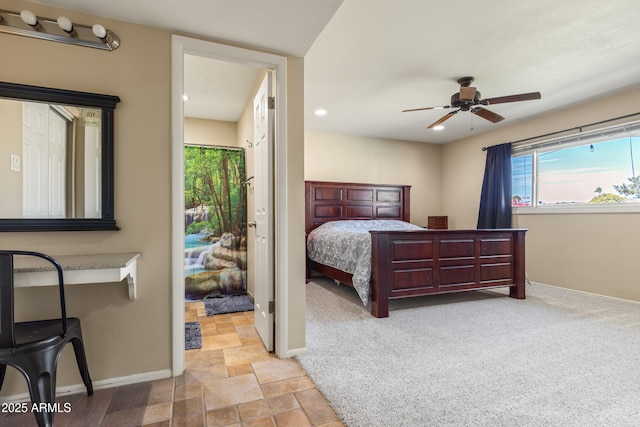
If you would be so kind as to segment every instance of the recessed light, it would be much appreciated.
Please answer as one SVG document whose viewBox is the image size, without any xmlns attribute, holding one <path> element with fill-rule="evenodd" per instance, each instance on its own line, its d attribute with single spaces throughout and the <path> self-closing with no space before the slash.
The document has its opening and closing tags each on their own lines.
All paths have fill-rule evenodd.
<svg viewBox="0 0 640 427">
<path fill-rule="evenodd" d="M 191 98 L 187 95 L 185 93 L 182 98 L 183 98 L 183 101 L 187 101 Z"/>
<path fill-rule="evenodd" d="M 315 110 L 314 113 L 316 116 L 323 116 L 327 115 L 328 111 L 327 110 L 322 108 L 319 108 Z"/>
<path fill-rule="evenodd" d="M 444 128 L 444 126 L 443 125 L 439 125 L 432 128 L 432 129 L 436 131 L 443 130 Z"/>
</svg>

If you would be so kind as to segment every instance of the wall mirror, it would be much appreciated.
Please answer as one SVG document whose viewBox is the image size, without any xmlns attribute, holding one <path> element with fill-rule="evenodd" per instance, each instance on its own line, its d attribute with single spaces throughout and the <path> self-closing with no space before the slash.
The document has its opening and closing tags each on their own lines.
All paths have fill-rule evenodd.
<svg viewBox="0 0 640 427">
<path fill-rule="evenodd" d="M 85 230 L 118 230 L 114 215 L 114 169 L 113 158 L 114 110 L 120 98 L 113 96 L 0 82 L 0 183 L 0 231 L 62 231 Z"/>
</svg>

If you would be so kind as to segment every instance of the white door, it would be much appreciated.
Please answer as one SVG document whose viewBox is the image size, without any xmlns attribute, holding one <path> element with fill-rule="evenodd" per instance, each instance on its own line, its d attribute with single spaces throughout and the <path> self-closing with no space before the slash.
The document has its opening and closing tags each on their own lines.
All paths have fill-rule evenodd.
<svg viewBox="0 0 640 427">
<path fill-rule="evenodd" d="M 66 155 L 67 133 L 67 121 L 61 116 L 51 109 L 49 109 L 48 154 L 48 168 L 47 172 L 48 192 L 48 218 L 64 218 L 66 211 Z"/>
<path fill-rule="evenodd" d="M 48 162 L 48 112 L 49 108 L 47 104 L 23 102 L 22 126 L 23 150 L 23 217 L 28 218 L 46 217 L 48 213 L 47 178 Z"/>
<path fill-rule="evenodd" d="M 254 99 L 254 143 L 255 221 L 256 225 L 255 234 L 255 307 L 255 327 L 268 351 L 272 351 L 274 347 L 274 319 L 273 306 L 269 303 L 274 301 L 274 230 L 272 213 L 273 205 L 273 129 L 274 109 L 270 102 L 272 92 L 271 83 L 271 73 L 268 71 Z"/>
<path fill-rule="evenodd" d="M 23 216 L 34 218 L 64 218 L 66 210 L 66 186 L 65 182 L 66 170 L 67 120 L 52 110 L 48 104 L 23 102 L 22 126 L 23 132 Z"/>
</svg>

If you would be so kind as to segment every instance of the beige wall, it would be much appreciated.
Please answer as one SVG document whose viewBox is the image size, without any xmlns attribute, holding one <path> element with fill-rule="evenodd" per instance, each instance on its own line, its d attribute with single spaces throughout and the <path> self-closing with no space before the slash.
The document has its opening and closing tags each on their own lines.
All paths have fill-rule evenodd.
<svg viewBox="0 0 640 427">
<path fill-rule="evenodd" d="M 428 215 L 442 215 L 442 186 L 441 145 L 365 137 L 311 130 L 305 130 L 305 180 L 411 185 L 411 223 L 427 226 Z"/>
<path fill-rule="evenodd" d="M 129 301 L 125 283 L 67 286 L 68 314 L 81 318 L 91 376 L 97 382 L 139 374 L 165 372 L 172 368 L 171 317 L 171 165 L 171 34 L 167 31 L 95 17 L 71 11 L 64 12 L 72 21 L 87 24 L 98 22 L 117 33 L 122 42 L 120 48 L 112 52 L 4 34 L 0 46 L 0 57 L 9 58 L 0 69 L 0 81 L 115 95 L 122 98 L 115 111 L 115 216 L 121 231 L 77 232 L 1 233 L 0 248 L 28 249 L 57 254 L 139 251 L 137 300 Z M 284 214 L 289 215 L 303 211 L 302 174 L 303 130 L 292 120 L 302 120 L 303 78 L 302 59 L 290 58 L 286 70 L 290 83 L 287 92 L 288 106 L 301 112 L 288 113 L 287 135 L 291 152 L 285 163 L 289 168 L 286 183 L 287 189 L 293 191 Z M 289 254 L 292 267 L 282 272 L 290 284 L 288 303 L 304 313 L 304 229 L 293 220 L 291 228 L 283 231 L 296 253 Z M 24 302 L 18 305 L 17 320 L 43 315 L 52 316 L 57 313 L 51 302 L 57 299 L 54 288 L 18 289 L 16 298 Z M 61 359 L 58 374 L 58 386 L 80 384 L 80 379 L 70 346 Z M 61 9 L 18 0 L 5 0 L 2 8 L 18 11 L 27 8 L 39 16 L 56 17 L 63 13 Z M 9 369 L 1 396 L 26 393 L 25 381 L 15 370 Z M 289 346 L 304 347 L 304 325 L 294 327 L 286 338 Z"/>
<path fill-rule="evenodd" d="M 119 35 L 122 41 L 121 47 L 112 52 L 5 34 L 1 35 L 0 56 L 7 59 L 0 68 L 0 81 L 106 94 L 119 96 L 121 100 L 115 111 L 115 216 L 121 231 L 75 232 L 1 233 L 1 248 L 38 250 L 52 254 L 72 254 L 129 251 L 139 251 L 137 300 L 129 301 L 125 283 L 66 286 L 68 315 L 81 318 L 90 371 L 94 381 L 165 370 L 171 368 L 170 239 L 170 194 L 171 182 L 170 143 L 170 89 L 171 49 L 170 32 L 64 11 L 72 21 L 87 24 L 99 22 Z M 56 288 L 31 288 L 17 290 L 17 320 L 44 315 L 56 315 Z M 59 367 L 58 386 L 81 383 L 70 345 L 65 351 Z M 37 15 L 54 18 L 62 13 L 59 9 L 22 1 L 5 1 L 2 7 L 12 10 L 30 9 Z M 1 395 L 9 395 L 26 392 L 25 380 L 11 368 Z"/>
<path fill-rule="evenodd" d="M 22 144 L 22 103 L 14 101 L 0 99 L 0 116 L 2 135 L 0 146 L 0 181 L 2 184 L 2 199 L 4 202 L 0 204 L 0 217 L 5 218 L 17 218 L 21 217 L 23 212 L 22 203 L 23 196 L 22 189 L 23 185 L 22 156 L 23 151 Z M 21 164 L 21 171 L 17 172 L 10 169 L 11 154 L 20 156 Z M 14 201 L 14 203 L 8 203 L 5 201 Z"/>
<path fill-rule="evenodd" d="M 530 280 L 562 287 L 640 301 L 640 289 L 637 285 L 637 243 L 640 238 L 640 213 L 611 214 L 566 214 L 514 215 L 513 227 L 528 228 L 526 240 L 526 269 Z M 484 169 L 485 153 L 481 151 L 482 147 L 535 136 L 591 123 L 637 112 L 640 98 L 640 90 L 634 89 L 612 96 L 591 101 L 566 110 L 554 112 L 492 132 L 445 145 L 443 149 L 443 213 L 449 215 L 451 228 L 475 228 Z"/>
<path fill-rule="evenodd" d="M 237 129 L 238 125 L 236 122 L 202 119 L 198 118 L 186 117 L 184 124 L 184 138 L 185 144 L 219 146 L 241 147 L 243 145 L 238 145 Z"/>
</svg>

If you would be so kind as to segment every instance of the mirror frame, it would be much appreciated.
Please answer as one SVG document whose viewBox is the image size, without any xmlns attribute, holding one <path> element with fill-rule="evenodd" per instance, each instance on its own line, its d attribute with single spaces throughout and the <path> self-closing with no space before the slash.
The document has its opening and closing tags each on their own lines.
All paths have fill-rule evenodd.
<svg viewBox="0 0 640 427">
<path fill-rule="evenodd" d="M 121 99 L 116 96 L 106 95 L 18 84 L 4 82 L 0 82 L 0 98 L 31 101 L 35 101 L 84 107 L 100 108 L 102 112 L 102 127 L 101 131 L 102 147 L 102 218 L 0 218 L 0 232 L 15 231 L 83 231 L 106 230 L 119 230 L 114 217 L 114 116 L 116 105 Z"/>
</svg>

